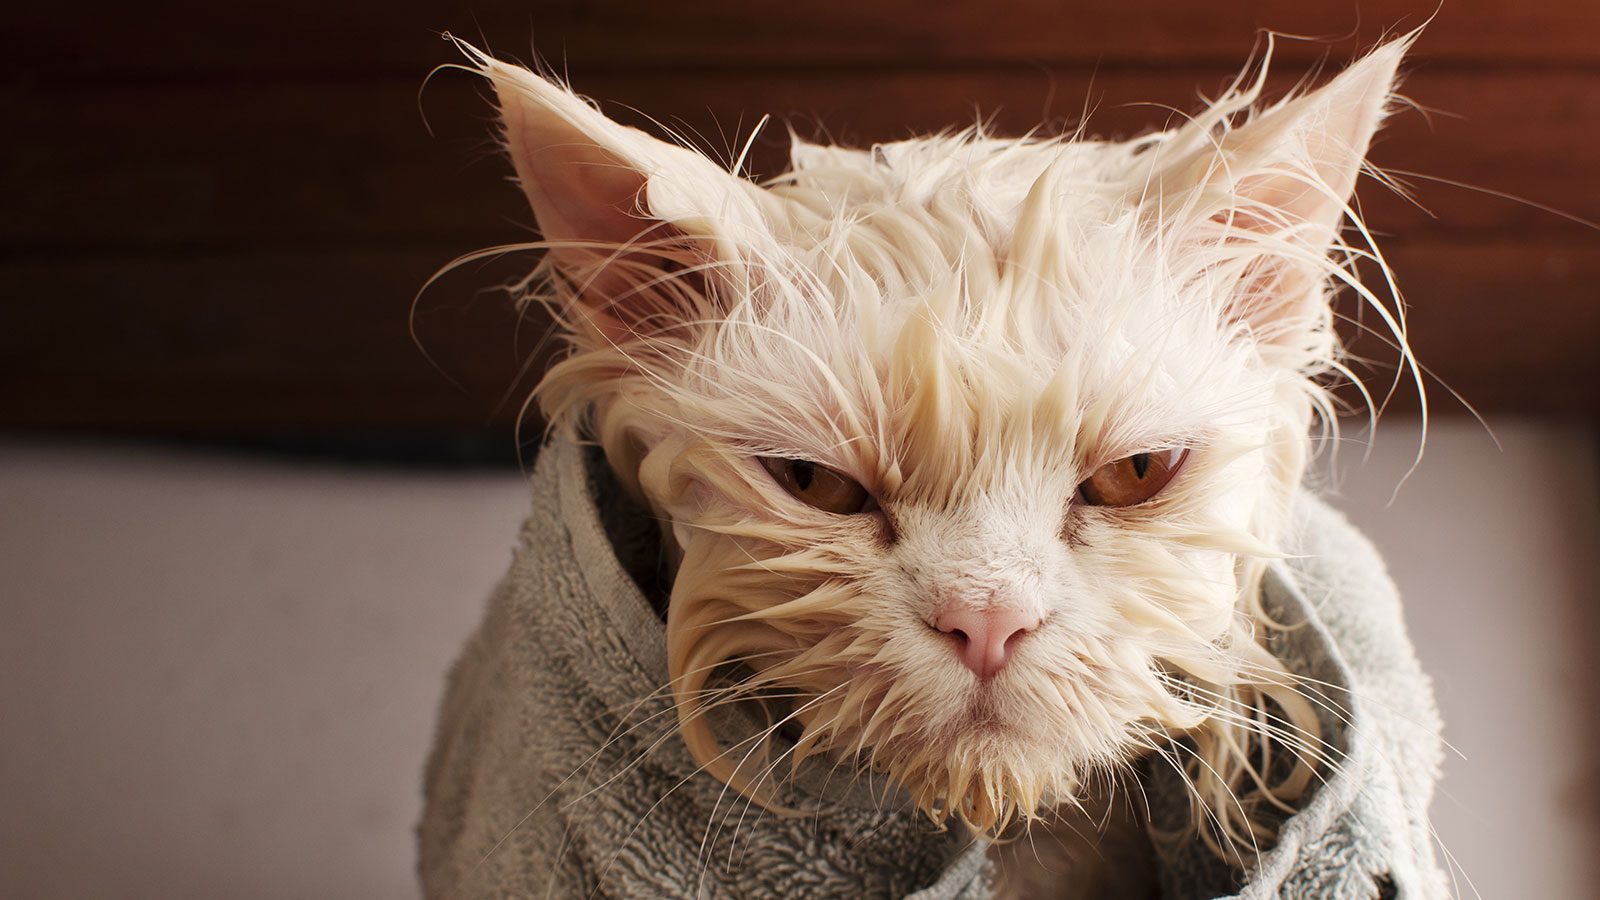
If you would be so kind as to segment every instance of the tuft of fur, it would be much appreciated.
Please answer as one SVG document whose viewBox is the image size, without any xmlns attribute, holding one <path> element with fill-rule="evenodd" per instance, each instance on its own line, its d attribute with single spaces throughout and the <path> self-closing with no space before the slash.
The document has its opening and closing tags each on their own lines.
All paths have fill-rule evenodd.
<svg viewBox="0 0 1600 900">
<path fill-rule="evenodd" d="M 1258 583 L 1305 467 L 1312 424 L 1332 425 L 1325 376 L 1341 371 L 1328 300 L 1339 285 L 1384 308 L 1354 277 L 1352 260 L 1377 253 L 1345 242 L 1343 222 L 1367 235 L 1347 204 L 1370 137 L 1383 118 L 1408 36 L 1376 49 L 1322 89 L 1262 105 L 1266 63 L 1180 127 L 1128 141 L 991 137 L 980 128 L 856 150 L 794 141 L 790 172 L 758 186 L 696 154 L 615 124 L 561 85 L 467 48 L 499 97 L 508 152 L 544 234 L 545 258 L 516 293 L 551 310 L 572 348 L 534 391 L 552 427 L 592 436 L 626 484 L 665 522 L 676 568 L 667 615 L 668 653 L 683 740 L 709 772 L 774 810 L 783 773 L 807 755 L 888 771 L 930 817 L 989 833 L 1075 803 L 1087 783 L 1149 753 L 1184 753 L 1206 839 L 1235 857 L 1270 839 L 1274 811 L 1290 807 L 1322 765 L 1315 703 L 1263 646 L 1273 628 L 1256 603 Z M 1012 598 L 1044 613 L 1003 672 L 985 681 L 963 667 L 931 622 L 949 597 Z M 1080 502 L 1077 486 L 1098 468 L 1132 453 L 1186 449 L 1178 477 L 1150 502 L 1120 510 Z M 871 491 L 877 511 L 841 517 L 792 498 L 758 462 L 761 457 L 804 459 L 843 473 Z M 736 702 L 762 704 L 773 727 L 730 746 L 711 725 L 715 707 Z M 1404 344 L 1398 309 L 1383 314 Z M 795 737 L 783 754 L 769 738 Z"/>
</svg>

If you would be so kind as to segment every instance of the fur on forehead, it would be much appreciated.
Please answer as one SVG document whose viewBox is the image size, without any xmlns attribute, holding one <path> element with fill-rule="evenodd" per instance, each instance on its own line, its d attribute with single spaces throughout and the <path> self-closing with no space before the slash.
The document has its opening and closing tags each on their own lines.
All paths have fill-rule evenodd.
<svg viewBox="0 0 1600 900">
<path fill-rule="evenodd" d="M 755 452 L 817 459 L 902 495 L 947 496 L 997 466 L 1026 472 L 1062 459 L 1076 468 L 1174 440 L 1244 411 L 1259 413 L 1270 404 L 1274 375 L 1216 309 L 1216 290 L 1203 273 L 1184 273 L 1137 213 L 1073 188 L 1081 156 L 1116 148 L 1048 147 L 967 137 L 918 141 L 905 149 L 937 156 L 969 156 L 938 183 L 915 186 L 927 199 L 895 199 L 903 187 L 879 164 L 863 170 L 801 166 L 775 193 L 831 221 L 808 245 L 793 241 L 762 262 L 720 320 L 656 356 L 677 412 Z M 852 194 L 850 205 L 826 206 Z"/>
</svg>

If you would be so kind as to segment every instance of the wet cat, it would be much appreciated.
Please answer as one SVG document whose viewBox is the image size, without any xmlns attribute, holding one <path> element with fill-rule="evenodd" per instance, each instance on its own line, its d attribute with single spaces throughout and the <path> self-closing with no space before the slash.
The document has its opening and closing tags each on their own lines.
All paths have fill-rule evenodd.
<svg viewBox="0 0 1600 900">
<path fill-rule="evenodd" d="M 886 773 L 928 817 L 992 836 L 1076 805 L 1139 758 L 1180 746 L 1205 837 L 1225 856 L 1272 841 L 1273 820 L 1313 783 L 1322 750 L 1315 701 L 1264 644 L 1276 624 L 1257 602 L 1263 567 L 1275 557 L 1309 456 L 1309 429 L 1332 418 L 1326 376 L 1340 370 L 1329 299 L 1342 286 L 1385 308 L 1354 276 L 1346 232 L 1366 234 L 1348 204 L 1369 142 L 1389 109 L 1406 37 L 1378 48 L 1319 89 L 1262 104 L 1265 67 L 1178 127 L 1126 141 L 994 137 L 978 129 L 857 149 L 793 142 L 790 172 L 757 185 L 697 153 L 616 123 L 554 81 L 474 52 L 498 97 L 507 151 L 543 236 L 543 262 L 518 291 L 549 308 L 571 347 L 534 394 L 554 430 L 594 440 L 621 482 L 663 527 L 670 587 L 665 614 L 666 654 L 680 737 L 702 768 L 750 800 L 782 815 L 784 774 L 806 756 Z M 712 726 L 715 710 L 732 703 L 758 704 L 769 729 L 732 741 Z"/>
</svg>

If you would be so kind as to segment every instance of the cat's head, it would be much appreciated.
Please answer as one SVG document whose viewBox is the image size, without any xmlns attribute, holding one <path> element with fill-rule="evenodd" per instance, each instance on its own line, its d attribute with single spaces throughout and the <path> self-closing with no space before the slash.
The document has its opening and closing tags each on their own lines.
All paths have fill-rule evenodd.
<svg viewBox="0 0 1600 900">
<path fill-rule="evenodd" d="M 620 474 L 669 525 L 677 565 L 667 623 L 672 684 L 687 745 L 713 773 L 762 800 L 782 763 L 718 741 L 703 712 L 710 702 L 762 691 L 798 742 L 786 752 L 855 758 L 888 772 L 935 818 L 955 816 L 984 831 L 1070 797 L 1087 773 L 1119 766 L 1181 733 L 1194 739 L 1197 778 L 1218 795 L 1250 786 L 1250 719 L 1269 713 L 1313 733 L 1316 719 L 1261 644 L 1255 585 L 1303 468 L 1308 424 L 1327 401 L 1317 378 L 1337 366 L 1328 302 L 1332 284 L 1351 281 L 1340 229 L 1369 140 L 1383 118 L 1407 38 L 1377 49 L 1321 89 L 1258 108 L 1259 80 L 1236 88 L 1178 128 L 1126 142 L 992 138 L 976 131 L 853 150 L 794 142 L 791 173 L 757 186 L 694 152 L 613 122 L 564 88 L 526 70 L 476 56 L 499 96 L 506 147 L 549 248 L 529 291 L 552 308 L 573 349 L 536 390 L 551 422 L 595 436 Z M 1307 773 L 1269 789 L 1291 794 Z"/>
</svg>

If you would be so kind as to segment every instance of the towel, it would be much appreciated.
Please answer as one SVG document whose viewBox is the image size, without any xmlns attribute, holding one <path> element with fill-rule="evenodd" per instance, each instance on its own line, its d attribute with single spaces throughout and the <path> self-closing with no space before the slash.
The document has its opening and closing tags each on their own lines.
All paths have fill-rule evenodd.
<svg viewBox="0 0 1600 900">
<path fill-rule="evenodd" d="M 804 815 L 780 816 L 759 808 L 702 771 L 676 736 L 668 675 L 650 518 L 621 491 L 596 450 L 558 436 L 544 448 L 532 480 L 533 505 L 511 567 L 449 677 L 425 777 L 426 808 L 419 829 L 419 869 L 428 898 L 647 898 L 979 900 L 993 896 L 986 844 L 956 827 L 940 828 L 912 808 L 902 790 L 875 773 L 840 770 L 814 758 L 801 765 L 779 799 Z M 1372 547 L 1336 513 L 1307 495 L 1298 506 L 1298 554 L 1271 568 L 1263 587 L 1266 610 L 1291 628 L 1273 634 L 1271 649 L 1298 673 L 1317 679 L 1332 707 L 1323 724 L 1337 764 L 1282 828 L 1278 842 L 1245 871 L 1224 865 L 1196 839 L 1169 847 L 1159 877 L 1167 898 L 1444 898 L 1445 882 L 1434 858 L 1425 814 L 1440 759 L 1439 726 L 1430 689 L 1405 638 L 1395 591 Z M 1172 770 L 1149 764 L 1145 786 L 1156 825 L 1178 834 L 1190 814 L 1185 787 Z M 729 736 L 752 733 L 756 726 L 730 711 L 718 727 Z"/>
</svg>

